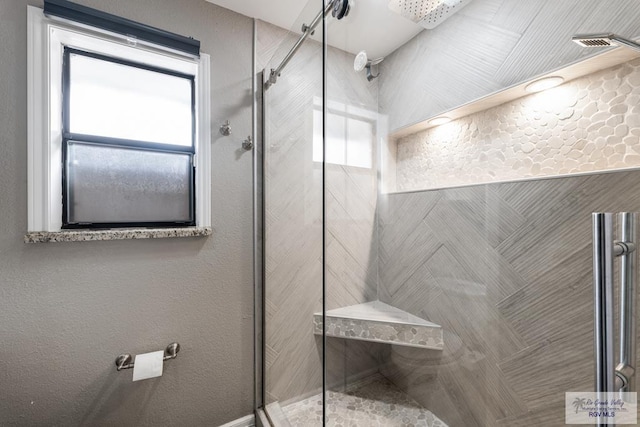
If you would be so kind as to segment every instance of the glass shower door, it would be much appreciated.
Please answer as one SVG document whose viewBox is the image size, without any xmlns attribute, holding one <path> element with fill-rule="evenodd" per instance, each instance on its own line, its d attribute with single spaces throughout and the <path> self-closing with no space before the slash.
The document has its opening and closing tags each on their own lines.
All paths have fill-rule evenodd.
<svg viewBox="0 0 640 427">
<path fill-rule="evenodd" d="M 265 241 L 264 316 L 264 400 L 269 418 L 276 425 L 322 425 L 322 336 L 314 334 L 313 325 L 314 313 L 322 313 L 322 254 L 322 169 L 317 159 L 317 152 L 322 153 L 322 95 L 323 91 L 322 52 L 322 24 L 316 28 L 313 36 L 293 50 L 301 36 L 302 23 L 309 25 L 321 9 L 321 1 L 311 0 L 304 7 L 290 32 L 261 21 L 257 22 L 257 37 L 260 67 L 265 69 L 264 110 L 264 235 Z M 300 402 L 308 398 L 314 399 L 309 421 L 299 422 L 301 415 Z M 272 69 L 282 71 L 269 76 Z"/>
</svg>

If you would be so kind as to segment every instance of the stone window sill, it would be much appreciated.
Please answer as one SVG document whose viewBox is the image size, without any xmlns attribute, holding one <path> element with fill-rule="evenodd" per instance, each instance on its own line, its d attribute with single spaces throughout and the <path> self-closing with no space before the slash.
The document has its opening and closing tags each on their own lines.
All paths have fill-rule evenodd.
<svg viewBox="0 0 640 427">
<path fill-rule="evenodd" d="M 56 232 L 29 232 L 24 237 L 24 243 L 46 243 L 69 242 L 96 241 L 119 240 L 144 239 L 172 238 L 191 237 L 204 237 L 212 235 L 212 228 L 208 227 L 189 227 L 185 228 L 135 228 L 121 229 L 99 230 L 68 230 Z"/>
</svg>

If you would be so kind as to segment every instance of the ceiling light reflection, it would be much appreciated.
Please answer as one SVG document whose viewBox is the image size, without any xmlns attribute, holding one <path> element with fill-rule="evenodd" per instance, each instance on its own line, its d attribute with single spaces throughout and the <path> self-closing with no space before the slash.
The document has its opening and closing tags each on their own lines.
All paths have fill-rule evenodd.
<svg viewBox="0 0 640 427">
<path fill-rule="evenodd" d="M 525 91 L 532 93 L 542 91 L 558 86 L 564 82 L 564 78 L 560 76 L 552 76 L 537 80 L 525 86 Z"/>
</svg>

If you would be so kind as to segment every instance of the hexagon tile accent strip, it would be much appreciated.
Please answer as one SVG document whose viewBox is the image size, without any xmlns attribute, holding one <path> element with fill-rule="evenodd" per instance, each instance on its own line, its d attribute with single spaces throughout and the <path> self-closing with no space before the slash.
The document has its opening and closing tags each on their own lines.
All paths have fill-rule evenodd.
<svg viewBox="0 0 640 427">
<path fill-rule="evenodd" d="M 523 178 L 552 176 L 640 167 L 640 59 L 573 80 L 558 87 L 524 97 L 443 125 L 400 138 L 397 142 L 396 178 L 398 191 L 434 189 L 463 185 L 518 180 Z"/>
</svg>

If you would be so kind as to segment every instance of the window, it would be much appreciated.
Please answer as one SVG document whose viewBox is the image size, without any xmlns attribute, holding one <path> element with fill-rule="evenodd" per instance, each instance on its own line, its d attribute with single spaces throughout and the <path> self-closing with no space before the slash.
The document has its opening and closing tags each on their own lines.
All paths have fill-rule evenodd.
<svg viewBox="0 0 640 427">
<path fill-rule="evenodd" d="M 193 179 L 195 175 L 192 160 L 194 153 L 194 77 L 65 47 L 63 65 L 63 228 L 96 227 L 112 227 L 122 225 L 195 225 Z"/>
<path fill-rule="evenodd" d="M 327 134 L 325 144 L 326 163 L 370 169 L 373 163 L 373 148 L 375 140 L 376 116 L 373 112 L 341 103 L 330 101 L 328 105 L 326 129 Z M 313 124 L 314 129 L 313 140 L 313 162 L 322 162 L 323 152 L 322 119 L 323 115 L 321 101 L 314 101 Z"/>
<path fill-rule="evenodd" d="M 89 228 L 210 226 L 210 192 L 209 57 L 203 54 L 198 58 L 103 30 L 45 17 L 41 9 L 29 7 L 29 172 L 29 231 L 59 231 L 63 229 Z"/>
</svg>

